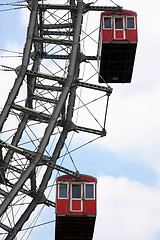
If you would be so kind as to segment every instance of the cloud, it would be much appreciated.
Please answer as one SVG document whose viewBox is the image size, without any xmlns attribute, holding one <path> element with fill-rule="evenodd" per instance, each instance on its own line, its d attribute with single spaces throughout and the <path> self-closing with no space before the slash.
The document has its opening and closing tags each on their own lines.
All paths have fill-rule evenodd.
<svg viewBox="0 0 160 240">
<path fill-rule="evenodd" d="M 159 204 L 160 198 L 160 190 L 158 189 L 151 188 L 137 182 L 130 181 L 126 178 L 116 178 L 105 176 L 101 176 L 103 177 L 98 178 L 98 212 L 94 236 L 94 240 L 102 240 L 106 239 L 113 240 L 129 240 L 127 239 L 133 240 L 137 239 L 146 240 L 157 240 L 156 235 L 158 235 L 160 228 L 159 224 L 160 218 L 160 208 Z"/>
<path fill-rule="evenodd" d="M 20 23 L 23 28 L 27 26 L 29 22 L 30 10 L 29 12 L 28 8 L 23 8 L 25 9 L 21 9 L 21 11 L 19 13 L 19 17 Z"/>
<path fill-rule="evenodd" d="M 110 141 L 108 142 L 108 146 L 112 149 L 119 151 L 128 151 L 137 149 L 138 150 L 147 151 L 146 147 L 154 147 L 156 143 L 160 141 L 159 134 L 160 129 L 158 127 L 160 118 L 160 114 L 158 110 L 158 106 L 160 102 L 159 97 L 160 85 L 151 92 L 147 91 L 143 91 L 136 93 L 136 92 L 130 96 L 122 97 L 114 95 L 110 101 L 108 123 Z"/>
</svg>

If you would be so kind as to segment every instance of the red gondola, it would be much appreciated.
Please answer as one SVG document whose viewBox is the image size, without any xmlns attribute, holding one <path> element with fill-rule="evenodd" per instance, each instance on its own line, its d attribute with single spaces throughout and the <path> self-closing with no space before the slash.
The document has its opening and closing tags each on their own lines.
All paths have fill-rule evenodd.
<svg viewBox="0 0 160 240">
<path fill-rule="evenodd" d="M 134 63 L 137 44 L 138 40 L 137 29 L 137 16 L 136 12 L 131 11 L 127 10 L 123 10 L 121 13 L 111 12 L 113 11 L 107 12 L 103 12 L 101 15 L 101 19 L 99 39 L 98 55 L 99 69 L 99 83 L 127 83 L 131 82 L 132 74 Z"/>
<path fill-rule="evenodd" d="M 56 207 L 56 223 L 55 240 L 91 240 L 93 236 L 95 222 L 96 216 L 96 188 L 97 180 L 90 176 L 86 175 L 82 175 L 77 179 L 74 178 L 68 175 L 58 177 L 57 182 Z"/>
</svg>

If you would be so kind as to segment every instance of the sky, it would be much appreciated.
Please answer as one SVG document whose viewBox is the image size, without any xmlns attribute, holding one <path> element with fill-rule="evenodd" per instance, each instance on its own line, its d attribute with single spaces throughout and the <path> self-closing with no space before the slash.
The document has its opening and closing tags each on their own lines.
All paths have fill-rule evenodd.
<svg viewBox="0 0 160 240">
<path fill-rule="evenodd" d="M 138 16 L 138 43 L 132 81 L 130 84 L 112 84 L 113 92 L 110 97 L 107 121 L 107 136 L 100 139 L 95 142 L 80 149 L 77 154 L 73 155 L 77 166 L 81 173 L 85 173 L 97 177 L 98 183 L 97 216 L 93 240 L 160 240 L 160 162 L 159 158 L 160 154 L 160 129 L 159 125 L 160 119 L 160 76 L 159 74 L 160 62 L 159 58 L 160 54 L 160 32 L 157 26 L 159 21 L 159 12 L 160 2 L 157 0 L 147 1 L 149 0 L 118 0 L 115 2 L 125 9 L 129 9 L 137 12 Z M 7 49 L 21 52 L 25 41 L 27 18 L 23 11 L 14 11 L 10 12 L 0 12 L 0 49 Z M 1 81 L 7 81 L 7 88 L 3 85 L 0 89 L 1 98 L 0 107 L 2 107 L 6 99 L 9 89 L 12 86 L 15 75 L 11 74 L 7 76 L 1 71 Z M 0 65 L 7 65 L 15 67 L 19 65 L 20 60 L 13 58 L 0 58 Z M 95 5 L 114 5 L 108 0 L 98 0 Z M 99 23 L 99 19 L 95 19 L 95 28 Z M 47 236 L 48 240 L 54 238 L 51 236 Z M 5 2 L 0 0 L 0 4 Z M 55 0 L 49 2 L 55 3 Z M 0 54 L 3 55 L 3 50 Z"/>
</svg>

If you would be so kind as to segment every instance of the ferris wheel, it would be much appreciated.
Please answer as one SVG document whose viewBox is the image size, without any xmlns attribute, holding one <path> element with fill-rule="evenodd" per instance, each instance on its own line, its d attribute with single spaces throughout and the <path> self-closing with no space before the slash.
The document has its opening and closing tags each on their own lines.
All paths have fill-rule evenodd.
<svg viewBox="0 0 160 240">
<path fill-rule="evenodd" d="M 19 7 L 23 6 L 29 9 L 30 14 L 25 43 L 23 52 L 21 65 L 13 69 L 6 66 L 2 66 L 7 70 L 14 70 L 16 77 L 0 116 L 0 127 L 1 131 L 0 144 L 0 235 L 1 240 L 22 239 L 28 239 L 32 231 L 38 224 L 38 220 L 45 211 L 51 212 L 54 217 L 56 203 L 55 202 L 56 179 L 64 174 L 79 180 L 81 169 L 77 168 L 72 154 L 85 145 L 106 135 L 106 122 L 109 96 L 112 92 L 112 88 L 101 78 L 102 85 L 98 82 L 99 76 L 99 72 L 97 66 L 97 55 L 99 26 L 96 30 L 92 21 L 92 28 L 87 31 L 87 23 L 89 22 L 88 13 L 91 12 L 110 11 L 118 13 L 122 13 L 122 8 L 118 6 L 114 7 L 97 6 L 93 4 L 86 4 L 81 0 L 62 1 L 62 4 L 58 4 L 54 1 L 32 0 L 27 0 L 23 2 L 15 2 L 14 6 Z M 41 225 L 49 224 L 49 220 L 44 216 L 45 221 Z M 50 222 L 54 223 L 55 217 Z"/>
</svg>

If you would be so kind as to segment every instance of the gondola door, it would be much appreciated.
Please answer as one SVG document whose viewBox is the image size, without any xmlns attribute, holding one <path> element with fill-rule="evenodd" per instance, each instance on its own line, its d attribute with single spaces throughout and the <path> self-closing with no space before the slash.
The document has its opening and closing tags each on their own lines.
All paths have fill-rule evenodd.
<svg viewBox="0 0 160 240">
<path fill-rule="evenodd" d="M 125 39 L 126 35 L 125 37 L 125 20 L 123 16 L 118 16 L 114 18 L 114 39 L 116 40 L 120 40 Z"/>
<path fill-rule="evenodd" d="M 71 183 L 71 190 L 70 195 L 71 193 L 70 200 L 70 211 L 75 212 L 82 212 L 83 210 L 83 184 L 81 183 Z"/>
</svg>

